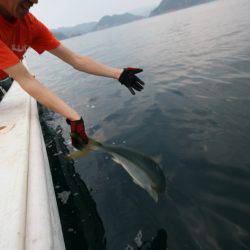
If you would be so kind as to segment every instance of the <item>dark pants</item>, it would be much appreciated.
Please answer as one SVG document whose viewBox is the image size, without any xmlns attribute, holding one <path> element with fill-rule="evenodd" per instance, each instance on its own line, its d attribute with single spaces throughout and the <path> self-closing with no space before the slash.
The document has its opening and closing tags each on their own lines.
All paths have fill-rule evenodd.
<svg viewBox="0 0 250 250">
<path fill-rule="evenodd" d="M 2 100 L 4 96 L 7 92 L 11 86 L 13 81 L 13 79 L 9 77 L 3 80 L 0 80 L 0 103 L 1 101 Z"/>
</svg>

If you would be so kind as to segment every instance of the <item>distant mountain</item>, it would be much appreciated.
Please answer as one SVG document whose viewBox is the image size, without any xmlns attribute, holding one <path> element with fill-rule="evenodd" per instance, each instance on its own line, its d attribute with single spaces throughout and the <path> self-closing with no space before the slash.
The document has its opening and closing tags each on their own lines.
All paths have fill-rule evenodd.
<svg viewBox="0 0 250 250">
<path fill-rule="evenodd" d="M 152 11 L 153 10 L 159 5 L 157 4 L 153 4 L 155 5 L 144 7 L 138 8 L 130 11 L 129 13 L 134 14 L 132 15 L 137 15 L 145 17 L 148 17 Z"/>
<path fill-rule="evenodd" d="M 184 8 L 188 8 L 187 7 L 200 4 L 212 1 L 215 1 L 213 0 L 162 0 L 158 7 L 151 12 L 150 15 L 151 16 L 153 16 L 158 15 L 163 13 L 172 11 Z"/>
<path fill-rule="evenodd" d="M 125 14 L 109 16 L 105 16 L 101 18 L 99 22 L 93 22 L 80 24 L 72 27 L 63 27 L 56 29 L 52 29 L 52 33 L 60 40 L 62 40 L 68 38 L 85 34 L 90 32 L 99 30 L 119 25 L 138 20 L 144 18 L 143 16 L 133 15 L 134 14 L 125 13 Z"/>
<path fill-rule="evenodd" d="M 128 13 L 125 13 L 125 14 L 109 16 L 109 15 L 102 17 L 98 23 L 96 25 L 94 29 L 97 30 L 99 30 L 111 27 L 116 26 L 130 22 L 138 20 L 144 18 L 141 16 L 139 16 Z"/>
<path fill-rule="evenodd" d="M 78 34 L 82 34 L 87 33 L 93 30 L 93 29 L 97 23 L 98 22 L 88 22 L 90 23 L 85 23 L 81 24 L 71 27 L 62 27 L 57 29 L 56 31 L 61 32 L 69 36 L 74 36 Z"/>
<path fill-rule="evenodd" d="M 57 31 L 52 31 L 52 32 L 57 39 L 59 40 L 63 40 L 68 38 L 68 36 L 61 32 Z"/>
<path fill-rule="evenodd" d="M 70 27 L 61 27 L 57 29 L 53 29 L 52 32 L 59 40 L 62 40 L 71 37 L 77 36 L 91 32 L 94 28 L 96 26 L 97 22 L 88 22 L 90 23 L 85 23 Z"/>
<path fill-rule="evenodd" d="M 216 0 L 162 0 L 158 6 L 155 9 L 154 6 L 141 8 L 135 10 L 131 12 L 134 14 L 128 13 L 123 14 L 110 16 L 108 15 L 103 17 L 97 22 L 92 22 L 80 24 L 72 27 L 62 27 L 57 29 L 53 29 L 52 32 L 59 40 L 62 40 L 68 38 L 85 34 L 90 32 L 104 29 L 135 21 L 140 19 L 157 15 L 176 10 L 208 2 L 214 1 Z"/>
</svg>

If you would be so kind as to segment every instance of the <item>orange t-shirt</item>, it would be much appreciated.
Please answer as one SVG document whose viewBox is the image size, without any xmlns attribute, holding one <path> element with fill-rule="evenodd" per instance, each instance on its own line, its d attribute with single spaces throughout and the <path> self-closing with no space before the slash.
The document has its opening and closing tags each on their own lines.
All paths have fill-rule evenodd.
<svg viewBox="0 0 250 250">
<path fill-rule="evenodd" d="M 30 13 L 21 20 L 17 19 L 15 23 L 8 23 L 0 14 L 0 80 L 9 77 L 3 70 L 16 64 L 19 63 L 28 48 L 31 47 L 41 55 L 44 51 L 48 51 L 56 48 L 61 44 L 53 35 L 44 24 L 43 24 L 38 20 Z"/>
</svg>

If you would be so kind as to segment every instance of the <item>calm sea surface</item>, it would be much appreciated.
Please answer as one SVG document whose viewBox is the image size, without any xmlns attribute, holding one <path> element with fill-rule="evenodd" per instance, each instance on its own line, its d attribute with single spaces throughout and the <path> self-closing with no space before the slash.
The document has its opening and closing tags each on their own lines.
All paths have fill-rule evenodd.
<svg viewBox="0 0 250 250">
<path fill-rule="evenodd" d="M 41 57 L 30 55 L 29 63 L 32 70 L 41 81 L 83 115 L 89 136 L 107 144 L 123 145 L 158 159 L 167 179 L 167 191 L 160 196 L 159 202 L 155 203 L 148 193 L 135 184 L 126 172 L 105 153 L 97 152 L 76 161 L 75 167 L 88 187 L 95 201 L 106 232 L 108 250 L 136 249 L 134 237 L 142 235 L 142 241 L 151 240 L 161 228 L 167 230 L 169 237 L 168 241 L 170 249 L 204 249 L 215 250 L 220 249 L 231 250 L 250 249 L 250 13 L 250 0 L 222 0 L 96 32 L 63 41 L 64 44 L 80 54 L 87 55 L 104 63 L 116 67 L 136 66 L 144 68 L 141 78 L 146 82 L 145 90 L 135 96 L 113 79 L 93 76 L 78 72 L 48 54 Z M 53 122 L 64 127 L 64 136 L 69 141 L 69 128 L 59 115 Z"/>
</svg>

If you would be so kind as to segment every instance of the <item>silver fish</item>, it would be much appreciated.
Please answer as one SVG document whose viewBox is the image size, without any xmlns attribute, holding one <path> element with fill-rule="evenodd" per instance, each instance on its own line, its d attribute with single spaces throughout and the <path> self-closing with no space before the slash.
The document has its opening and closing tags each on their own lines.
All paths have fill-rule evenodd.
<svg viewBox="0 0 250 250">
<path fill-rule="evenodd" d="M 74 159 L 88 155 L 90 152 L 101 149 L 112 155 L 114 161 L 123 167 L 132 178 L 135 183 L 147 191 L 152 198 L 157 202 L 159 193 L 164 193 L 166 186 L 166 182 L 165 177 L 163 172 L 155 160 L 142 154 L 123 147 L 113 146 L 106 146 L 92 139 L 91 138 L 89 144 L 85 146 L 83 150 L 79 151 L 71 152 L 68 156 L 73 159 Z"/>
</svg>

